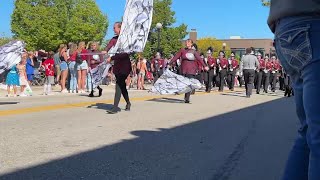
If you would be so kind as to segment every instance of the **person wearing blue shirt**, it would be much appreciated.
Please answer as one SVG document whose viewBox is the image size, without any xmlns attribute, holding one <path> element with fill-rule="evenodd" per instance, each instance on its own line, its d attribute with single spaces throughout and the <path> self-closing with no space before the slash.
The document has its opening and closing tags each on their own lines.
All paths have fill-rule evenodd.
<svg viewBox="0 0 320 180">
<path fill-rule="evenodd" d="M 32 80 L 33 82 L 34 72 L 34 64 L 33 60 L 34 56 L 34 54 L 32 51 L 28 53 L 29 57 L 27 59 L 26 70 L 28 83 L 31 84 Z"/>
</svg>

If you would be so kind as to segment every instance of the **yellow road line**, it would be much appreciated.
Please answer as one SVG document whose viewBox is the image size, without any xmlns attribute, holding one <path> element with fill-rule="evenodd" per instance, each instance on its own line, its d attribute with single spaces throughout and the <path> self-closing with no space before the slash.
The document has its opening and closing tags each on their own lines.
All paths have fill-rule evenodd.
<svg viewBox="0 0 320 180">
<path fill-rule="evenodd" d="M 60 104 L 44 106 L 32 107 L 28 108 L 24 108 L 9 110 L 4 110 L 0 111 L 0 117 L 3 116 L 18 115 L 32 113 L 39 112 L 56 110 L 63 109 L 79 107 L 92 106 L 99 103 L 113 103 L 113 100 L 103 100 L 105 101 L 100 101 L 84 102 L 68 104 Z M 175 96 L 173 95 L 168 95 L 166 96 L 148 96 L 131 98 L 131 101 L 146 101 L 154 99 L 169 97 Z M 197 92 L 196 95 L 205 95 L 209 93 L 201 92 Z M 230 91 L 224 91 L 223 93 L 228 93 L 232 91 Z M 218 92 L 216 93 L 221 94 L 220 92 Z"/>
</svg>

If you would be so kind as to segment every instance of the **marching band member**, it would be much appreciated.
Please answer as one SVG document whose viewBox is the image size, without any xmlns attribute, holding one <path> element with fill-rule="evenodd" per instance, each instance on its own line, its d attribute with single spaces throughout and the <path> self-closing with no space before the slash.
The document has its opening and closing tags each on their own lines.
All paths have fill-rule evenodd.
<svg viewBox="0 0 320 180">
<path fill-rule="evenodd" d="M 225 57 L 225 53 L 224 51 L 220 51 L 219 54 L 219 58 L 217 60 L 219 76 L 219 92 L 222 92 L 224 88 L 225 84 L 225 79 L 227 75 L 228 61 Z"/>
<path fill-rule="evenodd" d="M 205 72 L 204 80 L 205 82 L 206 88 L 206 92 L 209 93 L 210 93 L 211 89 L 215 86 L 216 82 L 216 74 L 217 76 L 216 68 L 216 64 L 217 66 L 216 60 L 212 57 L 213 49 L 212 47 L 209 47 L 207 51 L 207 57 L 205 58 L 208 66 L 209 66 L 209 71 Z"/>
<path fill-rule="evenodd" d="M 227 80 L 229 88 L 229 90 L 234 91 L 234 87 L 236 74 L 236 71 L 239 66 L 238 60 L 235 59 L 235 53 L 233 52 L 231 52 L 231 56 L 229 60 L 228 61 L 228 75 Z"/>
<path fill-rule="evenodd" d="M 154 80 L 155 83 L 158 79 L 163 73 L 165 67 L 165 63 L 164 59 L 161 58 L 161 54 L 158 52 L 157 52 L 154 58 L 151 63 L 151 70 L 153 74 Z"/>
<path fill-rule="evenodd" d="M 266 65 L 264 58 L 263 60 L 262 57 L 261 53 L 258 53 L 257 56 L 258 62 L 259 60 L 260 67 L 261 68 L 257 69 L 257 74 L 256 72 L 257 80 L 257 87 L 256 91 L 257 89 L 256 93 L 259 94 L 260 94 L 260 90 L 262 85 L 263 76 Z"/>
<path fill-rule="evenodd" d="M 130 111 L 131 107 L 131 105 L 128 93 L 126 86 L 126 80 L 130 73 L 132 69 L 130 58 L 128 53 L 121 53 L 117 54 L 116 54 L 107 60 L 107 62 L 114 61 L 113 72 L 116 78 L 115 94 L 114 99 L 114 105 L 112 109 L 107 111 L 112 114 L 114 114 L 119 112 L 122 110 L 118 107 L 121 97 L 121 93 L 127 104 L 126 105 L 125 111 Z M 114 24 L 114 28 L 115 36 L 110 41 L 105 50 L 107 52 L 114 46 L 116 45 L 121 29 L 122 22 L 117 22 Z"/>
<path fill-rule="evenodd" d="M 196 78 L 198 66 L 197 68 L 197 61 L 199 61 L 205 69 L 205 70 L 209 70 L 209 69 L 201 60 L 201 58 L 199 54 L 193 47 L 193 42 L 191 39 L 187 39 L 189 40 L 186 40 L 186 48 L 182 49 L 174 56 L 170 62 L 170 64 L 175 63 L 180 57 L 181 59 L 181 74 L 186 77 L 191 78 Z M 185 99 L 184 97 L 185 103 L 190 103 L 190 98 L 191 92 L 189 92 L 185 94 Z"/>
<path fill-rule="evenodd" d="M 271 88 L 272 92 L 275 92 L 276 88 L 277 79 L 279 70 L 280 70 L 280 65 L 278 61 L 277 63 L 276 56 L 272 56 L 271 60 L 272 60 L 271 78 Z"/>
<path fill-rule="evenodd" d="M 264 92 L 267 93 L 268 93 L 268 89 L 270 82 L 270 78 L 272 67 L 272 63 L 270 58 L 269 60 L 269 56 L 265 56 L 265 70 L 263 72 L 263 84 Z"/>
</svg>

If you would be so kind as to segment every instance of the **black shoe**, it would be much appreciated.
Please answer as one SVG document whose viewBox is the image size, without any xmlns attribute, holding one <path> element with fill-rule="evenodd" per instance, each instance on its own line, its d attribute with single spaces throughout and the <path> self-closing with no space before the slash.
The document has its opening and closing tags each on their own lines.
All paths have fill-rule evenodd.
<svg viewBox="0 0 320 180">
<path fill-rule="evenodd" d="M 256 94 L 260 94 L 261 93 L 257 91 Z"/>
<path fill-rule="evenodd" d="M 186 104 L 190 104 L 190 101 L 189 100 L 185 100 L 185 102 Z"/>
<path fill-rule="evenodd" d="M 130 111 L 131 107 L 131 103 L 128 103 L 126 106 L 125 111 Z"/>
<path fill-rule="evenodd" d="M 90 97 L 94 97 L 93 91 L 91 91 L 91 93 L 87 96 Z"/>
<path fill-rule="evenodd" d="M 100 88 L 99 91 L 99 97 L 103 96 L 102 95 L 103 89 Z"/>
<path fill-rule="evenodd" d="M 121 109 L 117 107 L 113 107 L 112 109 L 106 111 L 110 114 L 115 114 L 121 111 Z"/>
</svg>

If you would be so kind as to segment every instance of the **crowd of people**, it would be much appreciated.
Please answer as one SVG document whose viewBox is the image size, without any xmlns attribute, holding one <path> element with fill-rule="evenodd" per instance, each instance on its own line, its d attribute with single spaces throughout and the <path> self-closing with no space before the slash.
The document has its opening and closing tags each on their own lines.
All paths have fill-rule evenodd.
<svg viewBox="0 0 320 180">
<path fill-rule="evenodd" d="M 50 95 L 52 92 L 52 85 L 61 85 L 60 93 L 88 93 L 91 98 L 95 95 L 91 85 L 91 77 L 90 70 L 94 68 L 102 62 L 105 58 L 97 42 L 92 42 L 87 45 L 83 41 L 78 44 L 70 43 L 67 45 L 61 44 L 56 52 L 32 51 L 23 53 L 21 62 L 7 71 L 4 83 L 7 85 L 9 98 L 13 87 L 13 96 L 17 96 L 17 85 L 21 88 L 19 96 L 28 96 L 24 93 L 27 85 L 33 85 L 35 80 L 35 74 L 44 73 L 42 84 L 44 87 L 43 95 Z M 226 57 L 225 52 L 220 50 L 218 58 L 213 57 L 213 48 L 209 47 L 206 53 L 198 53 L 197 45 L 188 39 L 186 47 L 170 58 L 163 58 L 161 53 L 157 52 L 151 60 L 140 57 L 136 60 L 131 58 L 131 71 L 126 80 L 126 88 L 129 89 L 135 88 L 139 90 L 146 90 L 145 86 L 145 82 L 152 84 L 161 76 L 166 69 L 170 70 L 181 75 L 189 74 L 188 77 L 197 78 L 202 84 L 208 94 L 214 88 L 221 92 L 227 87 L 229 90 L 234 91 L 234 86 L 245 87 L 245 79 L 240 66 L 240 61 L 235 58 L 236 54 L 232 51 L 230 57 Z M 254 80 L 254 87 L 259 95 L 262 89 L 264 93 L 275 92 L 277 83 L 279 83 L 279 89 L 285 91 L 285 96 L 292 96 L 293 92 L 290 86 L 290 78 L 283 70 L 281 65 L 275 55 L 270 58 L 267 54 L 264 58 L 260 52 L 256 52 L 251 48 L 250 54 L 256 56 L 259 66 L 255 67 Z M 111 68 L 104 84 L 114 84 L 115 77 Z M 192 60 L 185 61 L 184 58 L 188 53 L 189 49 L 196 52 L 195 62 Z M 103 89 L 98 86 L 98 95 L 101 96 Z M 196 66 L 192 67 L 193 62 Z M 96 53 L 91 55 L 87 53 Z"/>
</svg>

